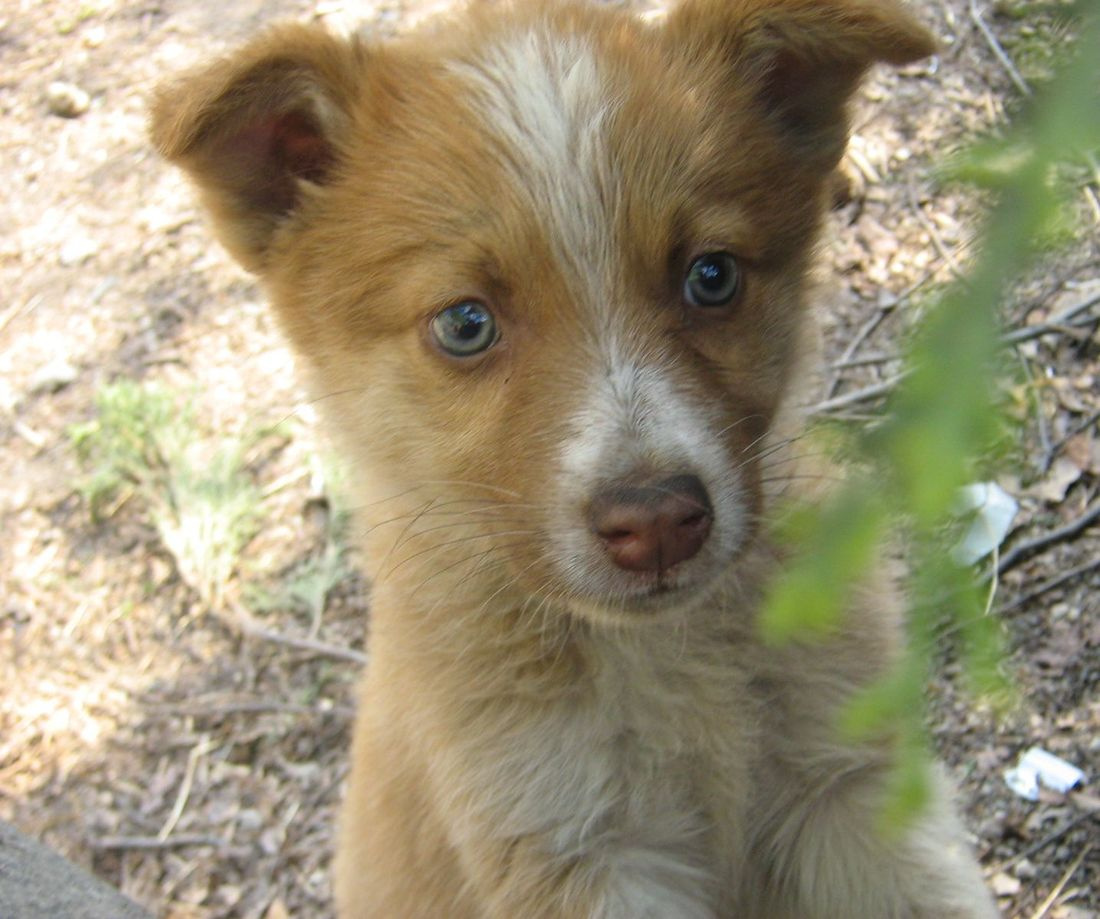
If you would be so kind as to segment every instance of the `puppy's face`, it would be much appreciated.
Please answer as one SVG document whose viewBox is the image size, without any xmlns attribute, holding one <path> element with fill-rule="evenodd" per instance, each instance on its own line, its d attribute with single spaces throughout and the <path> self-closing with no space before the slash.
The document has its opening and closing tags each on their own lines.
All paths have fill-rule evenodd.
<svg viewBox="0 0 1100 919">
<path fill-rule="evenodd" d="M 781 401 L 800 339 L 803 277 L 819 214 L 822 186 L 846 142 L 845 102 L 864 69 L 875 59 L 906 61 L 930 51 L 925 33 L 894 8 L 857 2 L 687 2 L 665 22 L 647 25 L 621 12 L 575 8 L 480 8 L 428 34 L 376 49 L 300 28 L 274 32 L 231 59 L 161 95 L 153 131 L 161 150 L 194 173 L 230 249 L 263 277 L 286 330 L 312 372 L 321 404 L 346 443 L 385 564 L 441 577 L 446 590 L 472 582 L 565 604 L 585 616 L 635 618 L 692 605 L 730 568 L 759 516 L 765 436 Z"/>
</svg>

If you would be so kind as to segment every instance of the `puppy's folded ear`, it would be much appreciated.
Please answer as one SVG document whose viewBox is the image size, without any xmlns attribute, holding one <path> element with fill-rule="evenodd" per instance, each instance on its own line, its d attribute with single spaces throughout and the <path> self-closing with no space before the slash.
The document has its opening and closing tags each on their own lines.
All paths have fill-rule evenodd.
<svg viewBox="0 0 1100 919">
<path fill-rule="evenodd" d="M 674 41 L 691 53 L 705 57 L 720 56 L 737 87 L 751 91 L 763 114 L 777 122 L 793 152 L 824 171 L 839 161 L 847 139 L 846 103 L 867 69 L 877 61 L 899 66 L 932 54 L 936 46 L 930 33 L 893 0 L 684 0 L 670 16 L 667 27 Z"/>
<path fill-rule="evenodd" d="M 152 108 L 151 137 L 160 154 L 186 170 L 196 181 L 224 244 L 249 270 L 260 271 L 276 228 L 300 206 L 306 183 L 323 184 L 330 178 L 351 119 L 350 113 L 366 61 L 366 50 L 356 42 L 338 39 L 318 27 L 288 26 L 270 31 L 234 55 L 159 89 Z"/>
</svg>

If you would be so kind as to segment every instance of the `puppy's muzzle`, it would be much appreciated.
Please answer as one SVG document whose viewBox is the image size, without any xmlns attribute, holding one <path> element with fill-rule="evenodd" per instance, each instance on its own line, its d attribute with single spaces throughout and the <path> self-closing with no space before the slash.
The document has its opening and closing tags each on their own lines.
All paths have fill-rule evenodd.
<svg viewBox="0 0 1100 919">
<path fill-rule="evenodd" d="M 661 575 L 674 566 L 695 557 L 709 537 L 713 519 L 713 510 L 707 489 L 696 475 L 678 475 L 655 481 L 626 481 L 606 486 L 597 491 L 590 502 L 588 514 L 590 528 L 602 543 L 614 565 L 628 571 Z"/>
</svg>

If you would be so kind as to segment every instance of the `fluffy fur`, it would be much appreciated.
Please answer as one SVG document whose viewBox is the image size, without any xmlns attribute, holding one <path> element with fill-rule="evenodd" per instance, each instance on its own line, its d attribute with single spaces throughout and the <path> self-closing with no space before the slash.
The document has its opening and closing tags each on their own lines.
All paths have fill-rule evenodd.
<svg viewBox="0 0 1100 919">
<path fill-rule="evenodd" d="M 779 488 L 798 489 L 782 418 L 807 336 L 805 278 L 827 183 L 847 139 L 846 101 L 871 63 L 906 63 L 933 51 L 928 34 L 895 4 L 865 0 L 684 0 L 665 18 L 645 22 L 618 8 L 516 2 L 476 5 L 443 23 L 381 46 L 296 25 L 269 32 L 238 53 L 164 89 L 154 105 L 153 137 L 161 153 L 193 174 L 227 247 L 260 277 L 352 464 L 373 588 L 369 654 L 337 851 L 336 892 L 340 916 L 379 919 L 750 919 L 977 919 L 995 914 L 943 793 L 909 833 L 885 839 L 875 828 L 884 775 L 894 754 L 890 741 L 844 745 L 831 727 L 842 702 L 889 666 L 899 643 L 897 606 L 888 572 L 863 590 L 840 631 L 825 642 L 762 647 L 753 628 L 760 595 L 783 561 L 760 526 Z M 694 556 L 657 573 L 614 565 L 588 520 L 593 497 L 609 484 L 686 473 L 699 477 L 713 505 L 709 536 Z M 432 319 L 449 306 L 473 299 L 492 312 L 500 338 L 480 355 L 456 359 L 433 340 Z M 694 258 L 717 250 L 735 255 L 743 280 L 728 307 L 701 309 L 684 300 L 684 278 Z"/>
</svg>

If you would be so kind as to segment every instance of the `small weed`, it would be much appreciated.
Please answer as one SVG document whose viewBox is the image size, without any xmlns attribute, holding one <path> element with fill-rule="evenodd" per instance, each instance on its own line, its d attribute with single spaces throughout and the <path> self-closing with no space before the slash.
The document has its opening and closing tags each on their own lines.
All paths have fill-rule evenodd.
<svg viewBox="0 0 1100 919">
<path fill-rule="evenodd" d="M 1024 79 L 1032 85 L 1047 82 L 1065 61 L 1072 48 L 1074 29 L 1074 6 L 1059 0 L 1025 0 L 1025 2 L 1001 3 L 995 7 L 996 14 L 1011 26 L 1003 30 L 1001 37 L 1006 50 Z"/>
<path fill-rule="evenodd" d="M 211 607 L 220 607 L 244 546 L 250 540 L 258 524 L 260 494 L 246 468 L 243 456 L 265 433 L 247 438 L 205 439 L 197 428 L 190 405 L 180 408 L 171 394 L 160 386 L 123 380 L 103 387 L 97 397 L 97 418 L 70 429 L 70 439 L 89 474 L 77 487 L 87 503 L 94 521 L 103 520 L 128 500 L 137 500 L 150 515 L 163 545 L 172 556 L 182 579 Z"/>
<path fill-rule="evenodd" d="M 310 620 L 309 637 L 314 638 L 319 632 L 331 592 L 353 571 L 347 561 L 346 536 L 348 517 L 347 511 L 337 508 L 327 512 L 323 546 L 320 551 L 296 565 L 290 572 L 279 580 L 277 588 L 254 588 L 249 591 L 248 604 L 259 612 L 290 609 L 308 616 Z"/>
<path fill-rule="evenodd" d="M 68 35 L 74 32 L 81 24 L 98 16 L 103 10 L 96 4 L 87 3 L 81 6 L 76 13 L 58 21 L 56 25 L 56 30 L 59 35 Z"/>
</svg>

